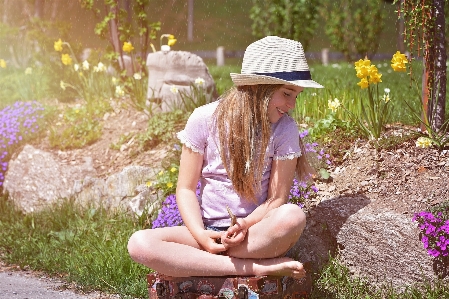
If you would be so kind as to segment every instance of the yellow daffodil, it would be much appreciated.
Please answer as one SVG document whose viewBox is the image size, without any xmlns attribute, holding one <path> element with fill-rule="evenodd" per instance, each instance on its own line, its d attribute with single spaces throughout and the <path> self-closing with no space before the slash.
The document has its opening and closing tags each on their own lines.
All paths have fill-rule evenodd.
<svg viewBox="0 0 449 299">
<path fill-rule="evenodd" d="M 129 53 L 134 50 L 134 49 L 133 45 L 129 42 L 124 42 L 123 49 L 123 51 Z"/>
<path fill-rule="evenodd" d="M 367 79 L 365 78 L 364 78 L 358 83 L 356 84 L 359 85 L 361 88 L 362 89 L 368 88 L 369 84 Z"/>
<path fill-rule="evenodd" d="M 176 43 L 177 39 L 173 36 L 175 35 L 170 35 L 169 34 L 168 39 L 167 45 L 170 46 L 172 46 Z"/>
<path fill-rule="evenodd" d="M 72 63 L 72 59 L 69 54 L 62 54 L 61 59 L 62 63 L 65 65 L 71 65 Z"/>
<path fill-rule="evenodd" d="M 164 174 L 164 171 L 162 170 L 157 174 L 160 176 Z"/>
<path fill-rule="evenodd" d="M 406 71 L 406 67 L 405 64 L 408 63 L 406 56 L 398 51 L 393 55 L 393 57 L 391 61 L 391 66 L 395 72 L 404 72 Z"/>
<path fill-rule="evenodd" d="M 168 188 L 172 188 L 173 187 L 173 183 L 172 182 L 168 182 L 167 185 Z"/>
<path fill-rule="evenodd" d="M 32 68 L 31 67 L 27 67 L 25 70 L 25 74 L 27 75 L 31 75 L 32 73 Z"/>
<path fill-rule="evenodd" d="M 63 43 L 61 39 L 58 39 L 60 40 L 54 42 L 54 47 L 55 51 L 61 52 L 63 49 L 62 44 L 63 46 Z"/>
<path fill-rule="evenodd" d="M 371 65 L 369 66 L 368 67 L 368 72 L 369 76 L 376 75 L 378 72 L 378 70 L 376 66 L 375 65 Z"/>
<path fill-rule="evenodd" d="M 369 83 L 373 83 L 376 84 L 382 82 L 381 78 L 382 76 L 382 74 L 376 72 L 376 73 L 371 74 L 369 78 Z"/>
<path fill-rule="evenodd" d="M 4 59 L 0 59 L 0 67 L 2 68 L 6 68 L 6 61 Z"/>
<path fill-rule="evenodd" d="M 146 182 L 146 186 L 149 187 L 153 186 L 152 185 L 152 183 L 153 182 L 150 181 Z"/>
<path fill-rule="evenodd" d="M 416 146 L 418 147 L 425 148 L 432 146 L 432 140 L 426 137 L 419 137 L 416 142 Z"/>
<path fill-rule="evenodd" d="M 173 167 L 169 170 L 172 172 L 172 173 L 177 171 L 177 168 Z"/>
<path fill-rule="evenodd" d="M 340 106 L 341 104 L 337 98 L 333 99 L 335 100 L 328 100 L 328 108 L 332 110 L 331 111 L 335 113 Z"/>
</svg>

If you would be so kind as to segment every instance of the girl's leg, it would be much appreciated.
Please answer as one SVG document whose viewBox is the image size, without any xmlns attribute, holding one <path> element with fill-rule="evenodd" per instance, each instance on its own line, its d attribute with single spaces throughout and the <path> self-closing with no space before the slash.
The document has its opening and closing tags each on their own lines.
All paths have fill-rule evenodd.
<svg viewBox="0 0 449 299">
<path fill-rule="evenodd" d="M 306 216 L 299 206 L 292 204 L 285 204 L 272 210 L 259 222 L 249 228 L 245 239 L 242 243 L 235 247 L 230 248 L 226 253 L 230 256 L 240 258 L 272 258 L 282 256 L 296 243 L 305 228 L 306 220 Z"/>
<path fill-rule="evenodd" d="M 289 258 L 238 258 L 229 256 L 212 254 L 201 249 L 186 227 L 172 227 L 168 228 L 164 228 L 139 231 L 133 234 L 130 239 L 128 245 L 128 250 L 133 260 L 161 273 L 175 277 L 204 276 L 245 275 L 267 275 L 290 276 L 296 278 L 304 277 L 305 273 L 302 264 Z"/>
</svg>

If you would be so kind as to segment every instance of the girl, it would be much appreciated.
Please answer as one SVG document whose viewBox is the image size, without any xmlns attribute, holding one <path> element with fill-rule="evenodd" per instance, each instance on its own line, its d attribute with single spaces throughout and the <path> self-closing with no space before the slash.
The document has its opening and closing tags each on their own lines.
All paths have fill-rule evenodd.
<svg viewBox="0 0 449 299">
<path fill-rule="evenodd" d="M 302 46 L 299 42 L 273 36 L 269 36 L 253 43 L 245 51 L 241 74 L 230 74 L 235 86 L 217 101 L 198 108 L 191 115 L 184 130 L 177 134 L 183 144 L 176 195 L 178 207 L 185 226 L 158 228 L 135 232 L 129 240 L 128 249 L 132 259 L 162 274 L 178 277 L 198 276 L 255 275 L 268 275 L 289 276 L 300 279 L 306 275 L 302 263 L 284 256 L 299 238 L 305 226 L 305 213 L 296 205 L 286 203 L 295 173 L 300 178 L 312 171 L 302 154 L 297 125 L 287 112 L 295 107 L 296 98 L 306 87 L 323 88 L 317 83 L 312 81 Z M 195 192 L 198 180 L 201 180 L 201 193 L 198 199 Z M 236 223 L 231 225 L 230 215 L 237 216 Z"/>
</svg>

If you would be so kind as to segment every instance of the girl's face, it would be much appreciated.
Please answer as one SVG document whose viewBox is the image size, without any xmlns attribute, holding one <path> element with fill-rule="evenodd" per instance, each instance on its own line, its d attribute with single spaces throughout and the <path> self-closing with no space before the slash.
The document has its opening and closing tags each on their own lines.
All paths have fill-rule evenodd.
<svg viewBox="0 0 449 299">
<path fill-rule="evenodd" d="M 296 98 L 305 88 L 294 85 L 284 85 L 277 89 L 273 94 L 271 99 L 268 104 L 268 118 L 271 123 L 275 123 L 286 113 L 290 110 L 295 108 Z"/>
</svg>

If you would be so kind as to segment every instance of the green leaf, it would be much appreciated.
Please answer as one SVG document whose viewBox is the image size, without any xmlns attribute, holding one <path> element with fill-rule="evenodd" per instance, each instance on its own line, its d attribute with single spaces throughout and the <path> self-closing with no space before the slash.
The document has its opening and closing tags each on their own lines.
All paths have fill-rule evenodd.
<svg viewBox="0 0 449 299">
<path fill-rule="evenodd" d="M 322 179 L 327 180 L 330 176 L 329 172 L 326 169 L 322 168 L 319 171 L 319 173 Z"/>
</svg>

